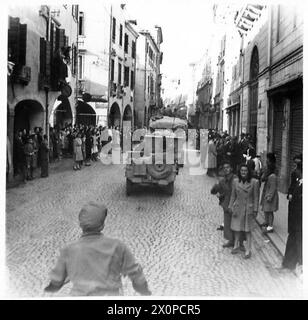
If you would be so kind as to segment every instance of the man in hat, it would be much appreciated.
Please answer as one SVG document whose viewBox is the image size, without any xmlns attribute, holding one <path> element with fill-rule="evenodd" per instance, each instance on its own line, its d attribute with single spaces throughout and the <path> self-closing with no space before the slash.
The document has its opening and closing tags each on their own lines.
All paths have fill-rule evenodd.
<svg viewBox="0 0 308 320">
<path fill-rule="evenodd" d="M 224 231 L 224 238 L 228 241 L 223 244 L 223 248 L 233 248 L 234 244 L 234 235 L 231 229 L 231 225 L 232 213 L 228 208 L 231 196 L 232 189 L 234 181 L 236 175 L 232 171 L 232 164 L 227 160 L 222 161 L 223 171 L 223 177 L 221 177 L 217 183 L 213 186 L 211 190 L 211 194 L 216 195 L 219 200 L 219 205 L 222 207 L 224 215 L 223 220 L 224 222 L 222 230 Z M 240 242 L 240 247 L 242 251 L 245 251 L 243 244 L 244 237 L 241 237 Z"/>
<path fill-rule="evenodd" d="M 288 237 L 286 245 L 285 253 L 282 264 L 282 268 L 293 270 L 297 267 L 302 268 L 302 212 L 303 200 L 302 196 L 303 188 L 303 179 L 302 154 L 297 154 L 293 159 L 296 166 L 295 170 L 291 173 L 291 181 L 290 186 L 288 192 L 287 198 L 289 202 L 288 207 Z"/>
<path fill-rule="evenodd" d="M 71 281 L 73 285 L 71 294 L 75 296 L 100 296 L 104 295 L 118 296 L 122 291 L 122 287 L 121 276 L 129 276 L 132 282 L 133 288 L 142 295 L 151 295 L 148 285 L 140 265 L 136 262 L 134 257 L 126 245 L 119 240 L 106 237 L 101 232 L 104 227 L 107 214 L 107 208 L 102 204 L 94 202 L 90 202 L 82 208 L 79 214 L 79 223 L 83 233 L 80 239 L 64 248 L 60 252 L 60 256 L 54 268 L 50 274 L 50 283 L 44 290 L 48 292 L 54 292 L 59 290 L 66 282 Z"/>
<path fill-rule="evenodd" d="M 34 154 L 35 150 L 34 148 L 32 136 L 28 136 L 27 141 L 24 147 L 24 150 L 26 162 L 26 179 L 31 180 L 33 180 L 33 168 Z"/>
</svg>

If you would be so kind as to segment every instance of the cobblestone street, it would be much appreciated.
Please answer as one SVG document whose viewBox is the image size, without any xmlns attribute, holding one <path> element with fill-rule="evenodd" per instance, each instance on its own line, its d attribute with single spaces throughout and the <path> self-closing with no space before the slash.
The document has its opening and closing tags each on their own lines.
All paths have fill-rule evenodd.
<svg viewBox="0 0 308 320">
<path fill-rule="evenodd" d="M 275 268 L 281 264 L 281 257 L 271 243 L 267 241 L 257 225 L 254 229 L 252 259 L 244 260 L 241 255 L 231 255 L 230 249 L 222 249 L 223 240 L 222 232 L 215 230 L 221 221 L 222 211 L 218 204 L 218 199 L 210 194 L 210 188 L 216 180 L 205 175 L 190 175 L 187 167 L 181 169 L 175 183 L 175 191 L 172 197 L 155 188 L 141 188 L 127 198 L 125 191 L 124 165 L 107 165 L 97 162 L 79 171 L 73 171 L 70 158 L 61 161 L 66 170 L 55 171 L 46 179 L 39 178 L 18 187 L 7 190 L 7 217 L 6 222 L 7 238 L 7 265 L 9 273 L 9 284 L 8 294 L 20 296 L 52 296 L 42 291 L 48 281 L 48 273 L 54 264 L 60 248 L 79 237 L 78 214 L 81 206 L 90 200 L 98 200 L 104 202 L 109 208 L 104 234 L 121 239 L 129 246 L 142 266 L 154 296 L 190 296 L 297 297 L 301 296 L 301 281 L 292 273 L 279 273 Z M 130 296 L 136 295 L 128 279 L 124 279 L 124 294 Z M 70 284 L 53 296 L 65 296 L 69 294 Z"/>
</svg>

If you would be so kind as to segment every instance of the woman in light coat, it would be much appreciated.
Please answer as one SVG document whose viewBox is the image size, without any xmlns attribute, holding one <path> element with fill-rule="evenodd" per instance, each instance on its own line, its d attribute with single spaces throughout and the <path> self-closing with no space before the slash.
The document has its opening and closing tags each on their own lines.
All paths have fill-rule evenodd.
<svg viewBox="0 0 308 320">
<path fill-rule="evenodd" d="M 75 163 L 74 170 L 81 170 L 81 165 L 83 160 L 82 145 L 81 133 L 78 133 L 76 138 L 74 140 L 74 157 Z"/>
<path fill-rule="evenodd" d="M 259 202 L 259 183 L 256 179 L 252 178 L 248 166 L 245 164 L 240 165 L 238 178 L 234 179 L 229 205 L 229 209 L 232 213 L 231 228 L 233 230 L 235 239 L 233 248 L 231 253 L 235 254 L 240 252 L 240 236 L 241 232 L 244 232 L 246 237 L 245 253 L 244 258 L 247 259 L 251 257 L 251 233 L 255 219 L 257 215 Z"/>
<path fill-rule="evenodd" d="M 276 174 L 276 167 L 275 163 L 270 161 L 267 158 L 267 167 L 262 177 L 262 181 L 265 182 L 262 194 L 260 203 L 263 211 L 264 211 L 265 221 L 266 232 L 268 233 L 273 232 L 274 212 L 278 210 L 279 206 L 278 185 L 278 178 Z"/>
<path fill-rule="evenodd" d="M 215 174 L 216 169 L 217 165 L 217 153 L 216 146 L 212 137 L 210 135 L 209 139 L 208 152 L 208 166 L 207 175 L 213 177 Z"/>
</svg>

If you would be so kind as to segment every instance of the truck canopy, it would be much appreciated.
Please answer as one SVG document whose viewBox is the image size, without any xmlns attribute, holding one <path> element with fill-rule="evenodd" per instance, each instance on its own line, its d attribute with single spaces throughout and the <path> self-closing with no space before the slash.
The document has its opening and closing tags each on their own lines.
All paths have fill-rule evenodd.
<svg viewBox="0 0 308 320">
<path fill-rule="evenodd" d="M 187 128 L 187 121 L 179 118 L 173 117 L 164 116 L 164 117 L 156 119 L 151 119 L 150 123 L 149 125 L 150 129 L 170 129 L 174 131 L 175 130 L 180 128 L 181 129 L 186 130 Z"/>
</svg>

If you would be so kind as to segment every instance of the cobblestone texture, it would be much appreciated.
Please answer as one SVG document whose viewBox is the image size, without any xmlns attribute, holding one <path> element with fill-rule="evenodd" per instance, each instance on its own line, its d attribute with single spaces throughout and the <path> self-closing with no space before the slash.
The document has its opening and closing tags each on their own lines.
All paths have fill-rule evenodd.
<svg viewBox="0 0 308 320">
<path fill-rule="evenodd" d="M 55 171 L 46 179 L 36 179 L 23 186 L 7 190 L 7 217 L 6 221 L 7 243 L 8 295 L 29 297 L 65 296 L 69 295 L 70 285 L 66 285 L 59 293 L 51 295 L 43 292 L 43 288 L 48 282 L 48 273 L 55 263 L 59 248 L 81 236 L 77 218 L 79 211 L 83 204 L 90 200 L 101 200 L 108 206 L 109 211 L 104 232 L 107 236 L 119 238 L 129 246 L 143 267 L 154 296 L 195 296 L 258 297 L 301 297 L 302 283 L 293 273 L 279 273 L 274 267 L 281 265 L 281 257 L 271 243 L 266 242 L 257 225 L 253 233 L 253 254 L 251 260 L 245 260 L 239 255 L 231 255 L 230 249 L 223 249 L 222 245 L 224 241 L 222 233 L 216 229 L 221 220 L 222 211 L 216 197 L 210 195 L 210 189 L 215 180 L 204 175 L 190 176 L 187 166 L 181 169 L 175 183 L 175 193 L 171 197 L 155 187 L 140 188 L 130 197 L 126 197 L 124 170 L 122 165 L 104 165 L 100 162 L 76 172 L 71 169 L 71 160 L 65 159 L 62 164 L 68 170 Z M 130 296 L 136 295 L 128 279 L 123 279 L 124 294 Z"/>
</svg>

